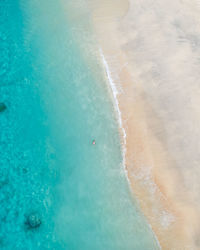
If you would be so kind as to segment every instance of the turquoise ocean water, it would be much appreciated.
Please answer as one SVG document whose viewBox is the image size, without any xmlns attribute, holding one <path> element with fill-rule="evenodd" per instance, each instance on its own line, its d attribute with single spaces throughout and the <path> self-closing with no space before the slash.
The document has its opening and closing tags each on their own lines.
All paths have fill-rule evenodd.
<svg viewBox="0 0 200 250">
<path fill-rule="evenodd" d="M 82 42 L 77 40 L 74 34 L 75 26 L 66 18 L 68 9 L 64 10 L 60 0 L 0 0 L 0 102 L 6 103 L 7 109 L 0 114 L 0 249 L 17 249 L 21 250 L 48 249 L 89 250 L 144 250 L 159 249 L 151 231 L 131 195 L 122 166 L 122 159 L 117 124 L 111 101 L 107 92 L 101 69 L 94 74 L 99 64 L 93 65 L 93 70 L 81 54 Z M 30 214 L 37 214 L 41 222 L 40 226 L 36 228 L 30 228 L 26 222 Z M 92 145 L 92 139 L 96 139 L 96 146 Z"/>
</svg>

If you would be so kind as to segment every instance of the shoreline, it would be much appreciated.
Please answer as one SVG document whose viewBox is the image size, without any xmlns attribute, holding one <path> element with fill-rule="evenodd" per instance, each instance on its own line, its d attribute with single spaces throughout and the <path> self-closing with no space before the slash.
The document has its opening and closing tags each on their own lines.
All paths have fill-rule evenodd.
<svg viewBox="0 0 200 250">
<path fill-rule="evenodd" d="M 107 62 L 103 53 L 102 49 L 101 48 L 99 49 L 103 64 L 105 68 L 106 73 L 109 84 L 110 89 L 111 89 L 114 101 L 114 107 L 117 113 L 119 128 L 120 137 L 122 138 L 121 146 L 122 148 L 122 157 L 123 163 L 122 163 L 125 173 L 131 192 L 133 191 L 131 186 L 131 182 L 128 175 L 128 172 L 126 164 L 126 150 L 127 152 L 126 143 L 126 139 L 127 135 L 125 130 L 123 126 L 122 116 L 120 111 L 118 98 L 117 96 L 119 93 L 115 84 L 112 78 L 108 63 Z M 157 237 L 151 225 L 151 224 L 148 223 L 148 225 L 153 234 L 154 237 L 156 242 L 159 249 L 161 249 L 161 246 Z"/>
<path fill-rule="evenodd" d="M 121 132 L 122 142 L 121 141 L 122 149 L 122 157 L 123 163 L 122 163 L 128 180 L 129 180 L 128 178 L 126 166 L 126 136 L 127 138 L 126 132 L 123 126 L 123 124 L 121 112 L 119 106 L 119 102 L 117 96 L 119 94 L 116 86 L 112 78 L 108 63 L 107 62 L 105 57 L 101 48 L 99 49 L 103 64 L 105 68 L 106 73 L 110 87 L 111 90 L 113 95 L 114 103 L 114 107 L 117 113 L 119 127 Z"/>
<path fill-rule="evenodd" d="M 133 67 L 126 53 L 122 50 L 121 46 L 126 38 L 121 38 L 122 34 L 119 29 L 119 23 L 130 10 L 130 5 L 127 11 L 127 1 L 120 1 L 122 5 L 126 2 L 125 7 L 121 11 L 110 10 L 104 17 L 99 9 L 93 8 L 93 22 L 100 48 L 100 53 L 114 99 L 114 105 L 117 112 L 120 132 L 122 138 L 123 164 L 132 192 L 139 202 L 141 209 L 148 221 L 162 249 L 186 249 L 198 249 L 196 240 L 198 227 L 198 209 L 191 204 L 190 194 L 181 190 L 183 183 L 180 171 L 176 166 L 176 159 L 171 153 L 164 141 L 159 139 L 155 133 L 155 129 L 164 130 L 163 122 L 152 105 L 146 97 L 146 94 L 141 86 L 136 83 L 131 72 Z M 102 5 L 100 10 L 108 6 Z M 113 73 L 118 80 L 114 79 Z M 105 38 L 109 36 L 109 41 Z M 176 188 L 181 188 L 177 192 Z"/>
</svg>

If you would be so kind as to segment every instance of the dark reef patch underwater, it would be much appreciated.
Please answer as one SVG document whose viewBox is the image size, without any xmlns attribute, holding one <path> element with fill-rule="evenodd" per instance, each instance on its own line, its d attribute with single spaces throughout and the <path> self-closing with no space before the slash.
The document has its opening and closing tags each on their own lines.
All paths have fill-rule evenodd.
<svg viewBox="0 0 200 250">
<path fill-rule="evenodd" d="M 69 22 L 63 9 L 63 0 L 0 0 L 0 158 L 0 249 L 17 250 L 55 249 L 84 250 L 131 250 L 158 249 L 155 240 L 145 220 L 140 213 L 135 202 L 131 197 L 121 162 L 120 142 L 116 120 L 101 70 L 94 71 L 99 67 L 98 63 L 91 68 L 82 58 L 75 34 L 76 26 Z M 87 10 L 83 18 L 87 28 Z M 94 147 L 92 142 L 93 138 L 98 142 Z"/>
</svg>

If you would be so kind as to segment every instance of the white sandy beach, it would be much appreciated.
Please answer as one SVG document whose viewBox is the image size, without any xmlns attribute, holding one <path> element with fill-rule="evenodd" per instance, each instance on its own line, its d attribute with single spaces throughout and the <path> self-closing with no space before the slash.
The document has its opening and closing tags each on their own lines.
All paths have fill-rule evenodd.
<svg viewBox="0 0 200 250">
<path fill-rule="evenodd" d="M 122 123 L 126 134 L 126 146 L 125 163 L 132 189 L 134 194 L 138 199 L 142 210 L 147 218 L 159 241 L 162 249 L 173 249 L 178 250 L 191 249 L 200 249 L 200 166 L 200 157 L 199 153 L 200 147 L 200 69 L 200 3 L 196 0 L 129 0 L 88 0 L 93 15 L 94 27 L 96 31 L 100 47 L 110 70 L 110 76 L 115 84 L 118 91 L 117 96 L 122 119 Z"/>
</svg>

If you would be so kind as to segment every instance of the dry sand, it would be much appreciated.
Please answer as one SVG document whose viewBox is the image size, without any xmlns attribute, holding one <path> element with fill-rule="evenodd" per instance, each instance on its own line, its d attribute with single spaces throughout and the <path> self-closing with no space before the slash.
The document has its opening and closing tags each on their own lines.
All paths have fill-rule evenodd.
<svg viewBox="0 0 200 250">
<path fill-rule="evenodd" d="M 93 18 L 94 27 L 97 33 L 98 40 L 110 69 L 112 77 L 119 92 L 118 96 L 119 106 L 122 114 L 123 126 L 127 134 L 126 145 L 126 166 L 133 193 L 138 199 L 142 210 L 152 227 L 163 249 L 178 250 L 191 249 L 200 249 L 200 124 L 200 3 L 196 0 L 100 0 L 88 0 Z"/>
</svg>

